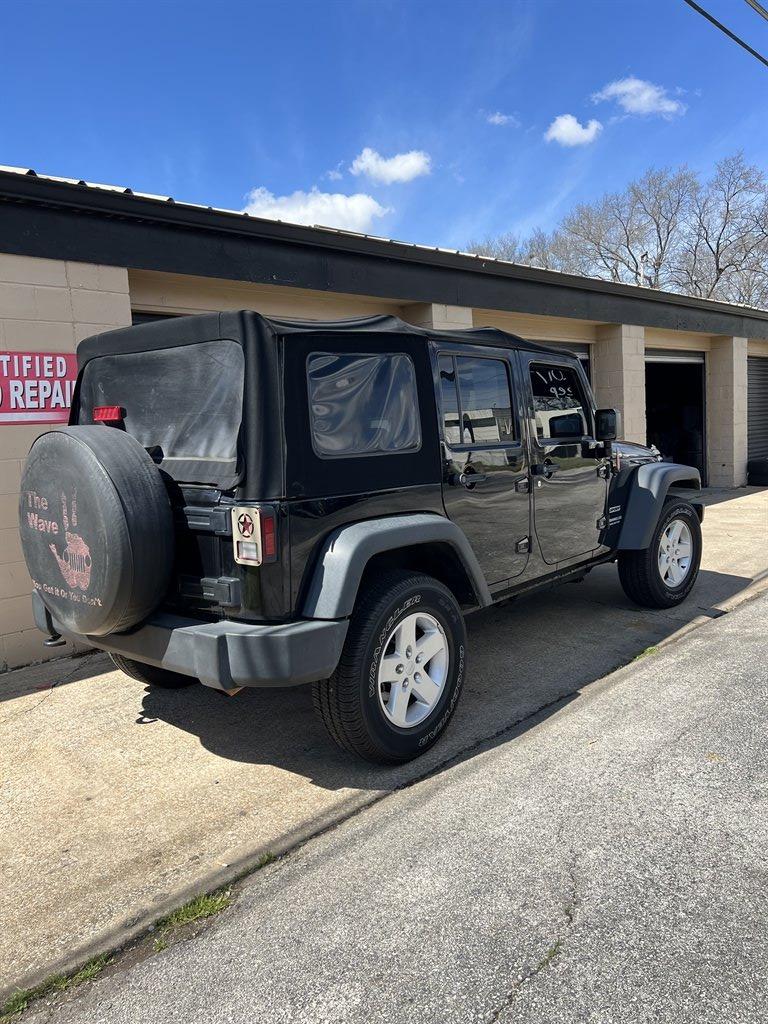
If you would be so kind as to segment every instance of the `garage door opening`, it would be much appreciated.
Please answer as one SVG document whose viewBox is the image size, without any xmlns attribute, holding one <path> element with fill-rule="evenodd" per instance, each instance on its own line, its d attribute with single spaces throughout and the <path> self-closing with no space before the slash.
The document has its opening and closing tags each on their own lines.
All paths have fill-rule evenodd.
<svg viewBox="0 0 768 1024">
<path fill-rule="evenodd" d="M 704 356 L 699 353 L 668 353 L 660 352 L 646 352 L 646 415 L 648 443 L 654 443 L 666 460 L 696 467 L 701 472 L 702 484 L 706 484 L 705 433 L 705 398 Z"/>
</svg>

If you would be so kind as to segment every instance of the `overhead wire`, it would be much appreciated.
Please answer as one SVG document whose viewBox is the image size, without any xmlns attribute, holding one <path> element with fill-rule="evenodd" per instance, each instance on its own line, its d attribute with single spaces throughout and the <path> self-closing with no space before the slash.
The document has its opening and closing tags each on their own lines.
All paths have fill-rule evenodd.
<svg viewBox="0 0 768 1024">
<path fill-rule="evenodd" d="M 697 3 L 693 0 L 682 0 L 686 4 L 753 56 L 768 68 L 768 59 L 752 47 L 724 25 Z M 760 5 L 756 5 L 749 0 L 747 0 L 753 8 L 757 10 Z"/>
<path fill-rule="evenodd" d="M 768 10 L 760 3 L 756 0 L 746 0 L 750 7 L 751 7 L 761 16 L 768 21 Z"/>
</svg>

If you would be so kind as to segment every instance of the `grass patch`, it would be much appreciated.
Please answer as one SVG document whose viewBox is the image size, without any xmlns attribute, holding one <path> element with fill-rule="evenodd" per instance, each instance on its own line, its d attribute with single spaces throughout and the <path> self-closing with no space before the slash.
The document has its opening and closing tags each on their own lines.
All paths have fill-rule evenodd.
<svg viewBox="0 0 768 1024">
<path fill-rule="evenodd" d="M 548 965 L 556 958 L 560 951 L 562 946 L 562 940 L 558 939 L 549 949 L 536 968 L 536 973 L 537 973 Z"/>
<path fill-rule="evenodd" d="M 0 1010 L 0 1024 L 5 1024 L 26 1010 L 32 1002 L 49 995 L 65 991 L 97 977 L 102 971 L 113 959 L 110 954 L 103 954 L 90 959 L 76 972 L 70 975 L 56 974 L 36 987 L 25 990 L 20 990 L 10 997 Z"/>
<path fill-rule="evenodd" d="M 254 866 L 238 876 L 238 880 L 242 879 L 259 870 L 271 864 L 277 860 L 277 856 L 273 853 L 267 852 L 259 857 Z"/>
<path fill-rule="evenodd" d="M 635 656 L 632 660 L 635 662 L 640 660 L 651 655 L 658 653 L 658 646 L 649 646 L 641 652 Z"/>
<path fill-rule="evenodd" d="M 194 898 L 167 916 L 159 920 L 155 926 L 158 931 L 167 932 L 175 929 L 212 916 L 219 913 L 231 905 L 232 901 L 232 889 L 227 887 L 209 894 L 205 894 Z"/>
</svg>

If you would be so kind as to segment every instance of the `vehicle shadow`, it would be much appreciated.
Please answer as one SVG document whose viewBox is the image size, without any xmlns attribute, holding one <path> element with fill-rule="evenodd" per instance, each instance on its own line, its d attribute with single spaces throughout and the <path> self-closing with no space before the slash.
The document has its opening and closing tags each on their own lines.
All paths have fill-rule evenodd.
<svg viewBox="0 0 768 1024">
<path fill-rule="evenodd" d="M 310 687 L 269 690 L 244 690 L 232 699 L 201 686 L 179 691 L 150 690 L 144 694 L 138 722 L 160 720 L 196 736 L 207 750 L 230 761 L 273 766 L 305 778 L 323 789 L 388 790 L 409 782 L 456 759 L 471 756 L 479 746 L 507 741 L 569 700 L 576 700 L 584 687 L 637 657 L 700 615 L 714 612 L 712 607 L 742 591 L 751 579 L 703 570 L 690 599 L 672 611 L 640 610 L 623 595 L 614 566 L 601 566 L 581 583 L 562 586 L 479 613 L 469 618 L 469 669 L 464 693 L 453 722 L 440 742 L 416 762 L 393 768 L 369 765 L 337 749 L 313 713 Z"/>
<path fill-rule="evenodd" d="M 43 694 L 60 686 L 80 681 L 113 669 L 107 654 L 101 651 L 87 650 L 73 656 L 42 662 L 38 664 L 8 671 L 0 675 L 0 703 L 31 695 L 36 692 Z M 43 634 L 39 634 L 42 645 Z"/>
</svg>

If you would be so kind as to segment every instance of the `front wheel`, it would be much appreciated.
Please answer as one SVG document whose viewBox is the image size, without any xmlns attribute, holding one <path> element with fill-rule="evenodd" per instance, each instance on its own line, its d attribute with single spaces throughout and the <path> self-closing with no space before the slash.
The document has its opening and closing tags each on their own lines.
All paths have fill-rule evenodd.
<svg viewBox="0 0 768 1024">
<path fill-rule="evenodd" d="M 618 562 L 620 581 L 627 596 L 641 606 L 652 608 L 669 608 L 681 603 L 691 591 L 698 575 L 702 550 L 701 526 L 695 509 L 689 502 L 679 499 L 672 499 L 664 507 L 650 544 L 646 549 L 620 552 Z"/>
<path fill-rule="evenodd" d="M 351 620 L 340 662 L 332 678 L 313 684 L 314 705 L 332 738 L 343 748 L 370 761 L 394 764 L 414 759 L 432 746 L 444 731 L 456 707 L 464 677 L 466 638 L 463 616 L 450 590 L 431 577 L 400 571 L 384 573 L 360 595 Z"/>
</svg>

